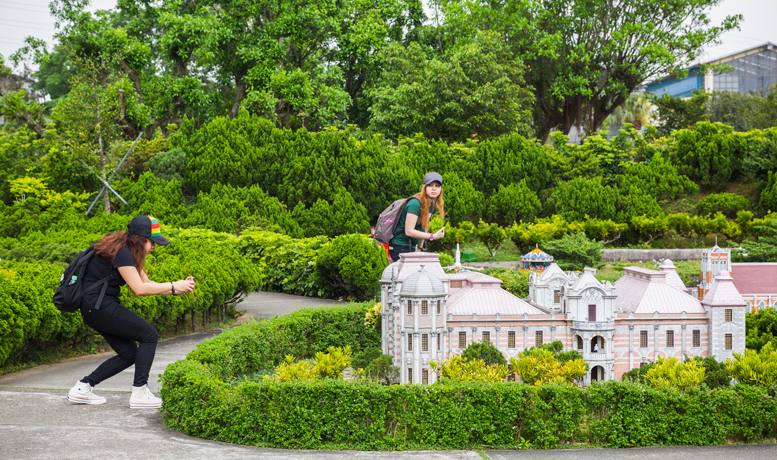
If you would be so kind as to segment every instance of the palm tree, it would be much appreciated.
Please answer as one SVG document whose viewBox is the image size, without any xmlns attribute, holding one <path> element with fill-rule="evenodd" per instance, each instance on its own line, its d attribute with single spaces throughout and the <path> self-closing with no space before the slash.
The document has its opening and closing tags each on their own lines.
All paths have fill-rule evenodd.
<svg viewBox="0 0 777 460">
<path fill-rule="evenodd" d="M 607 120 L 611 125 L 622 126 L 626 123 L 631 123 L 637 130 L 641 129 L 643 125 L 648 124 L 651 114 L 651 105 L 646 94 L 642 93 L 630 95 L 623 105 L 619 106 L 608 118 Z"/>
</svg>

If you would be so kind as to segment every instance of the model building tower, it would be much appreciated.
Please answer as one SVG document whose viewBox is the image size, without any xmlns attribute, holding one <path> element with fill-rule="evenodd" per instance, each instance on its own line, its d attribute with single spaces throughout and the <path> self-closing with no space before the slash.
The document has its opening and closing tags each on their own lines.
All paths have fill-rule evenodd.
<svg viewBox="0 0 777 460">
<path fill-rule="evenodd" d="M 716 360 L 722 361 L 733 357 L 733 353 L 743 353 L 745 348 L 745 325 L 746 303 L 733 284 L 733 279 L 726 270 L 721 270 L 701 302 L 708 314 L 710 331 L 708 345 L 708 356 L 715 356 Z"/>
<path fill-rule="evenodd" d="M 710 249 L 706 249 L 702 251 L 701 268 L 701 282 L 699 283 L 698 298 L 701 299 L 707 294 L 714 279 L 722 271 L 731 272 L 731 256 L 729 248 L 723 249 L 716 245 Z"/>
</svg>

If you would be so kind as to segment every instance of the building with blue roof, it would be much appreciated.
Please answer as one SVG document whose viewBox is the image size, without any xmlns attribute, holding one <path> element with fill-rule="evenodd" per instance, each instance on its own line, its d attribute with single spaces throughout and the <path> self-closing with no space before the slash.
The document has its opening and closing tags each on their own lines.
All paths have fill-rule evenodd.
<svg viewBox="0 0 777 460">
<path fill-rule="evenodd" d="M 719 91 L 729 91 L 743 93 L 748 93 L 752 91 L 768 91 L 771 85 L 777 85 L 777 49 L 770 41 L 762 45 L 709 61 L 703 64 L 726 64 L 731 67 L 731 71 L 719 74 L 715 74 L 711 71 L 704 72 L 699 64 L 690 67 L 686 78 L 680 79 L 675 76 L 667 76 L 646 84 L 646 91 L 651 92 L 658 96 L 666 94 L 675 97 L 691 97 L 693 90 L 703 90 L 708 92 Z"/>
</svg>

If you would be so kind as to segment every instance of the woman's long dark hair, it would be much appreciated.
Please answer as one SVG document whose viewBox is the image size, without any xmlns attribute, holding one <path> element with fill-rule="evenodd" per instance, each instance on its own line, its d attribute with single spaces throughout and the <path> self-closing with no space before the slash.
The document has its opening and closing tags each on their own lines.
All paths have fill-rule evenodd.
<svg viewBox="0 0 777 460">
<path fill-rule="evenodd" d="M 136 235 L 132 235 L 123 230 L 105 235 L 95 246 L 95 253 L 98 255 L 108 259 L 113 262 L 119 250 L 124 246 L 128 246 L 133 258 L 135 268 L 141 273 L 144 268 L 146 256 L 145 245 L 148 238 Z"/>
</svg>

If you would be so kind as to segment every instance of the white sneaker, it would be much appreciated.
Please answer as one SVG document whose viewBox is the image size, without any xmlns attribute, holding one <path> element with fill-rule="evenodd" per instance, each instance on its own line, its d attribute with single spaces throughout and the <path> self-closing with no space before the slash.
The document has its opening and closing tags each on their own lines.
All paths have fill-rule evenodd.
<svg viewBox="0 0 777 460">
<path fill-rule="evenodd" d="M 149 390 L 147 385 L 132 388 L 132 394 L 129 401 L 130 408 L 161 408 L 162 403 L 162 399 L 157 397 Z"/>
<path fill-rule="evenodd" d="M 102 404 L 106 403 L 106 398 L 98 396 L 93 393 L 93 388 L 90 384 L 78 381 L 73 388 L 70 389 L 67 396 L 68 401 L 80 404 Z"/>
</svg>

